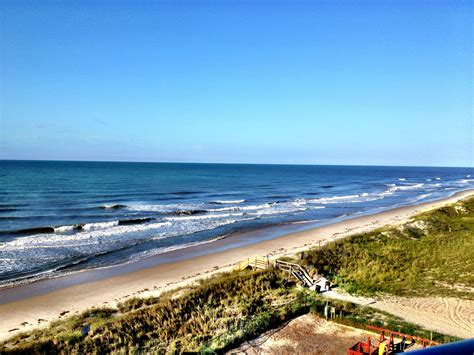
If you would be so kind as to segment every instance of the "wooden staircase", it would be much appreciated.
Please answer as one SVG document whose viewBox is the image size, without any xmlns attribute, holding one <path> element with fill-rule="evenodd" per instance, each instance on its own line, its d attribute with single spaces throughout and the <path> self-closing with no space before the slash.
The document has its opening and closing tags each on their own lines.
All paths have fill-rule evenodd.
<svg viewBox="0 0 474 355">
<path fill-rule="evenodd" d="M 253 258 L 248 258 L 238 263 L 235 268 L 237 270 L 242 270 L 247 268 L 258 269 L 266 269 L 272 267 L 279 269 L 286 272 L 301 281 L 303 285 L 309 288 L 315 284 L 315 280 L 311 277 L 305 267 L 301 265 L 294 263 L 287 262 L 279 260 L 273 260 L 267 257 L 251 257 Z"/>
</svg>

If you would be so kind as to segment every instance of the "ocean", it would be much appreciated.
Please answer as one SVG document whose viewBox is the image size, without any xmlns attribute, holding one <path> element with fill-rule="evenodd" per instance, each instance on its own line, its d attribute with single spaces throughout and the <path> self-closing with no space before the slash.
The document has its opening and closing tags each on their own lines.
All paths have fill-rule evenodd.
<svg viewBox="0 0 474 355">
<path fill-rule="evenodd" d="M 168 163 L 74 162 L 50 161 L 0 161 L 0 288 L 88 269 L 126 263 L 223 238 L 230 238 L 238 232 L 263 228 L 280 224 L 305 224 L 310 227 L 326 224 L 339 219 L 373 213 L 395 207 L 438 199 L 474 187 L 474 168 L 346 166 L 201 164 Z"/>
</svg>

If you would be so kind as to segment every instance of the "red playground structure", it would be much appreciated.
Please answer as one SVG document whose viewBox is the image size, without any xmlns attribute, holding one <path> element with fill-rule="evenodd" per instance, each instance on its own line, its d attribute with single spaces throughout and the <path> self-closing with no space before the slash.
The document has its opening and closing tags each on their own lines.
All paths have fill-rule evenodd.
<svg viewBox="0 0 474 355">
<path fill-rule="evenodd" d="M 374 332 L 380 332 L 380 336 L 377 344 L 373 344 L 369 336 L 367 342 L 361 341 L 348 349 L 348 355 L 385 355 L 403 352 L 417 343 L 424 347 L 437 345 L 439 344 L 430 340 L 409 335 L 382 328 L 371 326 L 366 327 Z M 394 337 L 400 338 L 402 340 L 395 343 Z"/>
</svg>

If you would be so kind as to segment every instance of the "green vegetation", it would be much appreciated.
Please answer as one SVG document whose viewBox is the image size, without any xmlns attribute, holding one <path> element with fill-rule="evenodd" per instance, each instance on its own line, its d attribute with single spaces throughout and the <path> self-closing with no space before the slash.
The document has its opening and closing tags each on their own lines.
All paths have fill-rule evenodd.
<svg viewBox="0 0 474 355">
<path fill-rule="evenodd" d="M 370 295 L 378 293 L 388 293 L 396 295 L 434 295 L 472 298 L 474 283 L 474 198 L 470 200 L 419 215 L 411 222 L 399 227 L 388 227 L 369 233 L 354 236 L 328 245 L 323 248 L 309 251 L 304 262 L 309 267 L 314 267 L 321 273 L 327 276 L 351 293 Z"/>
<path fill-rule="evenodd" d="M 154 350 L 197 351 L 206 341 L 247 320 L 253 324 L 253 335 L 264 327 L 278 324 L 294 314 L 275 311 L 274 304 L 284 303 L 295 297 L 292 290 L 294 283 L 281 276 L 276 271 L 254 272 L 247 272 L 224 274 L 188 290 L 181 290 L 178 297 L 173 297 L 174 293 L 169 293 L 158 298 L 148 299 L 144 301 L 132 300 L 118 306 L 124 313 L 114 316 L 112 310 L 93 310 L 80 316 L 74 316 L 66 320 L 54 323 L 50 328 L 16 336 L 0 346 L 0 352 L 36 352 L 43 353 L 66 352 L 98 352 L 117 351 L 125 349 L 138 350 Z M 82 339 L 81 330 L 84 324 L 91 324 L 90 334 Z M 234 338 L 216 346 L 225 347 L 241 339 L 237 334 Z M 241 332 L 241 337 L 247 336 L 249 332 Z M 265 319 L 271 313 L 272 319 Z"/>
<path fill-rule="evenodd" d="M 371 325 L 378 326 L 441 342 L 453 341 L 458 339 L 429 332 L 387 313 L 341 301 L 328 300 L 311 291 L 299 288 L 287 275 L 275 270 L 224 273 L 203 282 L 199 285 L 166 293 L 157 298 L 131 299 L 119 305 L 117 309 L 105 308 L 92 310 L 54 323 L 48 328 L 18 335 L 0 344 L 0 353 L 78 353 L 137 352 L 180 353 L 185 352 L 220 353 L 300 315 L 311 311 L 323 317 L 325 306 L 336 307 L 336 317 L 333 321 L 361 328 Z M 436 294 L 469 297 L 468 287 L 473 287 L 474 233 L 474 199 L 419 216 L 414 221 L 398 228 L 386 228 L 370 233 L 355 236 L 306 253 L 305 263 L 331 278 L 350 291 L 366 294 L 385 292 L 400 295 Z M 85 337 L 80 332 L 85 324 L 90 324 L 90 331 Z"/>
<path fill-rule="evenodd" d="M 333 321 L 347 325 L 364 328 L 368 325 L 380 326 L 426 338 L 431 337 L 430 333 L 413 324 L 407 323 L 392 315 L 369 308 L 358 306 L 348 302 L 325 299 L 314 292 L 298 288 L 282 274 L 276 270 L 235 272 L 221 275 L 204 284 L 188 289 L 179 290 L 180 297 L 173 297 L 174 293 L 168 293 L 158 298 L 151 298 L 143 300 L 133 299 L 118 306 L 122 313 L 115 309 L 106 308 L 90 310 L 80 315 L 56 322 L 48 328 L 18 335 L 0 345 L 0 353 L 72 353 L 139 352 L 178 353 L 187 352 L 220 353 L 300 315 L 312 312 L 324 317 L 324 309 L 326 305 L 336 308 L 336 317 Z M 433 340 L 443 342 L 459 340 L 455 338 L 433 333 Z M 90 323 L 90 332 L 84 338 L 81 334 L 81 328 Z"/>
</svg>

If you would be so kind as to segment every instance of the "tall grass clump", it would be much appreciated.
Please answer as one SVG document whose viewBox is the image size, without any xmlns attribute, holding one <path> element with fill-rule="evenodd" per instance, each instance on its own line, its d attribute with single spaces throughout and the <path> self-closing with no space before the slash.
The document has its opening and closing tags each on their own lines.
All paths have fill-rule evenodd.
<svg viewBox="0 0 474 355">
<path fill-rule="evenodd" d="M 243 337 L 260 332 L 284 319 L 291 313 L 279 313 L 274 311 L 274 302 L 278 304 L 292 298 L 292 290 L 294 283 L 283 277 L 275 270 L 254 272 L 250 271 L 220 275 L 184 292 L 180 291 L 180 296 L 175 298 L 171 292 L 159 298 L 141 301 L 133 300 L 120 305 L 123 314 L 114 316 L 115 310 L 106 309 L 89 311 L 82 315 L 72 317 L 65 321 L 56 322 L 49 328 L 18 336 L 0 345 L 0 353 L 97 353 L 126 350 L 130 351 L 183 352 L 198 352 L 204 344 L 217 335 L 225 333 L 229 329 L 245 323 L 248 330 L 243 333 Z M 212 344 L 213 349 L 225 348 L 236 342 L 239 338 Z M 82 338 L 81 331 L 84 324 L 91 324 L 90 334 Z"/>
</svg>

